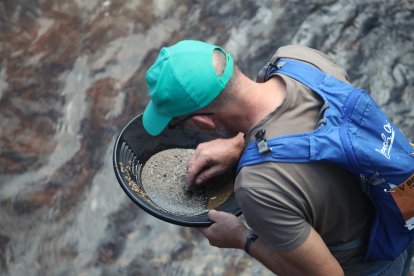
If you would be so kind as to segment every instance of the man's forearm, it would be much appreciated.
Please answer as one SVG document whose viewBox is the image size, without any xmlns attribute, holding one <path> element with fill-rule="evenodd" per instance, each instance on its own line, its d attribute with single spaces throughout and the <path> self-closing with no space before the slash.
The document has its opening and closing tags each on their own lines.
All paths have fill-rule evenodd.
<svg viewBox="0 0 414 276">
<path fill-rule="evenodd" d="M 260 238 L 250 245 L 249 255 L 256 259 L 267 268 L 274 273 L 278 275 L 289 275 L 284 263 L 283 262 L 276 252 L 269 247 L 264 244 L 260 239 Z"/>
<path fill-rule="evenodd" d="M 345 274 L 337 261 L 331 254 L 316 232 L 312 229 L 308 237 L 302 245 L 290 251 L 282 252 L 273 249 L 258 238 L 254 243 L 252 243 L 249 251 L 250 255 L 256 259 L 274 273 L 278 275 L 336 275 L 341 276 Z"/>
<path fill-rule="evenodd" d="M 320 275 L 341 276 L 344 274 L 342 269 L 338 262 L 332 255 L 320 236 L 312 227 L 309 234 L 303 243 L 294 249 L 282 252 L 275 249 L 263 241 L 260 237 L 250 245 L 249 254 L 260 262 L 274 273 L 280 275 Z M 243 249 L 245 244 L 246 239 L 250 233 L 247 227 L 234 215 L 221 211 L 211 210 L 208 214 L 210 219 L 215 223 L 206 228 L 200 228 L 200 230 L 209 241 L 211 245 L 221 248 L 234 248 Z"/>
</svg>

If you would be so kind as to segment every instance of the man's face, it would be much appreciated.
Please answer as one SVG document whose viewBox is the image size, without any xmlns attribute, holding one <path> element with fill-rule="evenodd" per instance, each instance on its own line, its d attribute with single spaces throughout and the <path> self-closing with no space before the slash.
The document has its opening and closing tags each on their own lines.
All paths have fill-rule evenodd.
<svg viewBox="0 0 414 276">
<path fill-rule="evenodd" d="M 231 138 L 237 135 L 239 133 L 230 130 L 222 124 L 220 122 L 219 118 L 217 118 L 216 114 L 212 112 L 206 112 L 202 113 L 195 113 L 188 116 L 184 116 L 176 117 L 171 121 L 170 125 L 173 126 L 181 125 L 183 127 L 195 130 L 204 134 L 215 137 L 220 138 Z M 214 123 L 214 128 L 212 125 L 206 124 L 199 120 L 198 120 L 197 116 L 211 116 L 211 118 Z"/>
<path fill-rule="evenodd" d="M 214 114 L 212 120 L 213 118 L 214 123 L 214 127 L 211 127 L 203 125 L 198 123 L 198 121 L 193 118 L 192 121 L 193 124 L 196 128 L 196 130 L 204 134 L 219 138 L 231 138 L 235 136 L 240 132 L 236 131 L 233 131 L 223 123 L 221 121 L 218 115 Z"/>
<path fill-rule="evenodd" d="M 235 133 L 228 130 L 224 129 L 215 128 L 214 133 L 216 134 L 211 136 L 214 136 L 220 138 L 230 138 L 235 137 L 238 133 L 239 132 Z"/>
</svg>

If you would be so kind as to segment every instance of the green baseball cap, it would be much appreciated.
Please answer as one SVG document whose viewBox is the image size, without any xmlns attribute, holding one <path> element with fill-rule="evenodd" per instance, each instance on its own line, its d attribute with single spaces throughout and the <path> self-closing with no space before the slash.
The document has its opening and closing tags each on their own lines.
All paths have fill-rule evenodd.
<svg viewBox="0 0 414 276">
<path fill-rule="evenodd" d="M 173 117 L 186 115 L 201 109 L 206 106 L 222 92 L 232 75 L 234 67 L 232 56 L 220 47 L 200 41 L 188 40 L 183 40 L 169 47 L 162 48 L 154 64 L 150 67 L 146 73 L 146 82 L 149 93 L 151 99 L 146 108 L 143 115 L 143 124 L 146 131 L 152 135 L 158 135 L 166 127 Z M 220 50 L 226 55 L 226 66 L 222 74 L 219 77 L 213 67 L 213 52 L 216 48 Z"/>
</svg>

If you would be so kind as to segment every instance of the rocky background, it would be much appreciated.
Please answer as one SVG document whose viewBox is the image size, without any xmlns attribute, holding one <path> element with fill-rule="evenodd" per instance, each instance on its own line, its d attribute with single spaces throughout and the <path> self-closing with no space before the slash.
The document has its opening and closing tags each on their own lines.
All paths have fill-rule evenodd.
<svg viewBox="0 0 414 276">
<path fill-rule="evenodd" d="M 155 59 L 160 47 L 185 39 L 198 39 L 221 45 L 231 52 L 244 72 L 253 77 L 279 46 L 290 44 L 302 44 L 324 51 L 345 68 L 354 84 L 368 89 L 385 111 L 410 139 L 414 140 L 414 3 L 410 0 L 308 0 L 304 1 L 260 0 L 253 1 L 183 0 L 1 0 L 0 8 L 0 275 L 271 275 L 269 271 L 241 251 L 212 248 L 197 230 L 168 224 L 148 215 L 132 203 L 118 185 L 112 167 L 112 151 L 115 138 L 122 127 L 134 116 L 142 112 L 148 100 L 144 79 L 144 72 Z"/>
</svg>

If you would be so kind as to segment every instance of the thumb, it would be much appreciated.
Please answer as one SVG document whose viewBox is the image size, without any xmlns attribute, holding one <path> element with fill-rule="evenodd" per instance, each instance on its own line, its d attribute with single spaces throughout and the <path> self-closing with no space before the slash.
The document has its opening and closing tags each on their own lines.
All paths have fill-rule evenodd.
<svg viewBox="0 0 414 276">
<path fill-rule="evenodd" d="M 220 212 L 216 210 L 213 209 L 209 211 L 208 214 L 209 219 L 213 221 L 214 222 L 216 222 L 220 217 Z"/>
</svg>

